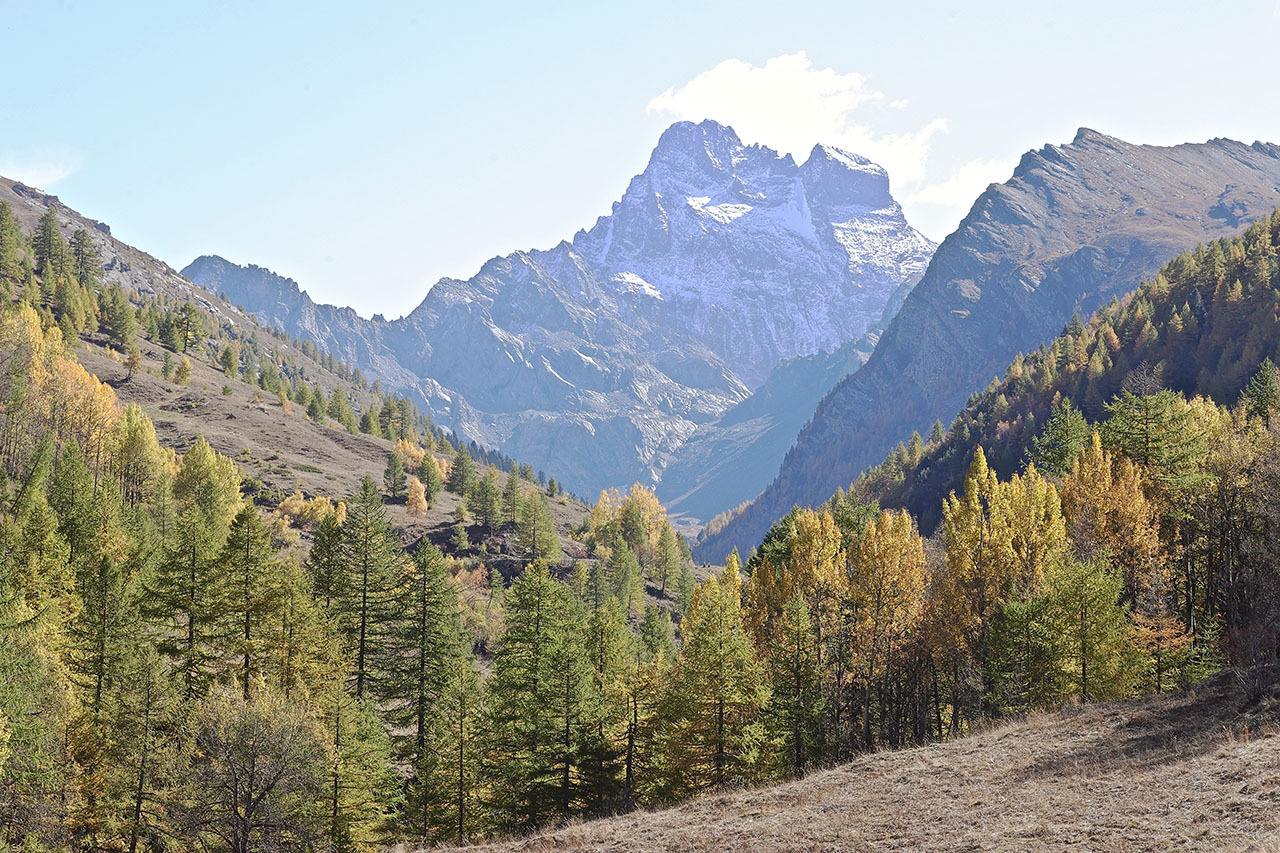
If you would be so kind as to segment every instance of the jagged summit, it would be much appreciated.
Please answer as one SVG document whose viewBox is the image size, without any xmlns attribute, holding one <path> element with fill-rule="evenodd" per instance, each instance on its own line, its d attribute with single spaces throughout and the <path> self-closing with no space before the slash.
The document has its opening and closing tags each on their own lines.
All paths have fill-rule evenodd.
<svg viewBox="0 0 1280 853">
<path fill-rule="evenodd" d="M 387 323 L 367 321 L 329 309 L 247 271 L 239 277 L 226 270 L 218 287 L 239 302 L 297 334 L 305 332 L 391 389 L 408 391 L 440 422 L 466 436 L 564 475 L 566 486 L 582 494 L 635 480 L 655 483 L 664 464 L 695 430 L 750 394 L 782 360 L 838 348 L 879 322 L 891 298 L 920 277 L 935 246 L 911 227 L 890 195 L 885 171 L 859 156 L 820 145 L 803 165 L 762 145 L 746 145 L 731 127 L 711 120 L 675 123 L 662 134 L 644 171 L 633 178 L 609 214 L 552 249 L 514 253 L 489 260 L 470 280 L 441 280 L 409 316 Z M 212 272 L 193 263 L 192 276 L 207 278 Z"/>
</svg>

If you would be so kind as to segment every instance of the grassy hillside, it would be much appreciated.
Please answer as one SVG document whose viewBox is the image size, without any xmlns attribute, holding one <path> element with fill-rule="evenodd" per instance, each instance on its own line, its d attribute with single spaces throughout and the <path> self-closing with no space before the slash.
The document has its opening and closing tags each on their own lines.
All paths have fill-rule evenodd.
<svg viewBox="0 0 1280 853">
<path fill-rule="evenodd" d="M 367 475 L 380 482 L 394 445 L 389 440 L 364 433 L 353 434 L 334 423 L 321 424 L 306 418 L 296 404 L 286 411 L 276 399 L 241 381 L 228 381 L 222 371 L 201 357 L 192 359 L 192 378 L 185 387 L 160 376 L 164 348 L 142 341 L 143 367 L 130 376 L 125 366 L 100 343 L 82 340 L 76 354 L 87 370 L 111 385 L 122 403 L 138 403 L 154 423 L 161 445 L 183 451 L 198 437 L 203 437 L 216 451 L 235 460 L 246 478 L 256 485 L 258 503 L 270 507 L 297 489 L 307 498 L 322 496 L 339 501 L 358 491 L 362 478 Z M 445 491 L 420 515 L 410 515 L 403 501 L 388 503 L 387 514 L 407 545 L 426 537 L 447 552 L 460 496 Z M 566 494 L 549 502 L 567 560 L 585 555 L 581 546 L 568 535 L 584 523 L 589 507 Z M 472 524 L 467 531 L 472 543 L 486 542 L 490 563 L 499 562 L 508 576 L 514 575 L 521 558 L 511 552 L 509 540 L 497 534 L 489 538 L 479 524 Z M 478 461 L 477 469 L 481 476 L 491 467 Z"/>
<path fill-rule="evenodd" d="M 1221 678 L 1191 693 L 1070 708 L 998 724 L 953 742 L 868 755 L 837 768 L 774 787 L 706 795 L 678 807 L 579 824 L 514 841 L 467 848 L 473 851 L 624 851 L 640 853 L 663 851 L 966 851 L 1084 850 L 1097 851 L 1280 850 L 1280 814 L 1274 805 L 1280 794 L 1280 702 L 1274 696 L 1246 709 L 1229 682 Z"/>
</svg>

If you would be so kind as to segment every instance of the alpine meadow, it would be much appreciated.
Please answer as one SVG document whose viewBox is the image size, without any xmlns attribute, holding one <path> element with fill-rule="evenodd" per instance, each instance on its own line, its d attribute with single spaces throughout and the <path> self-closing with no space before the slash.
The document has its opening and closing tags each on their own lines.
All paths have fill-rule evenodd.
<svg viewBox="0 0 1280 853">
<path fill-rule="evenodd" d="M 7 24 L 11 98 L 0 176 L 0 853 L 411 853 L 415 851 L 1280 851 L 1280 143 L 1280 119 L 1264 90 L 1216 78 L 1265 79 L 1280 15 L 1261 0 L 1227 11 L 1176 3 L 1080 4 L 1072 8 L 826 7 L 619 5 L 240 4 L 188 10 L 133 0 L 112 8 L 76 3 L 16 7 Z"/>
</svg>

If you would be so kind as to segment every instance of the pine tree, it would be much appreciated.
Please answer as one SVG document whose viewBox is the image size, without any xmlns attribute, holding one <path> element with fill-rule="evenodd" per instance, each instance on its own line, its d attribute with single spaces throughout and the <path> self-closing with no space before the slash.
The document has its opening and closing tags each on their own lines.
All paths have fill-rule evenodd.
<svg viewBox="0 0 1280 853">
<path fill-rule="evenodd" d="M 428 453 L 419 467 L 418 478 L 423 485 L 425 499 L 429 504 L 434 502 L 436 498 L 444 489 L 443 480 L 433 454 Z"/>
<path fill-rule="evenodd" d="M 396 501 L 404 494 L 406 477 L 402 459 L 399 453 L 393 452 L 390 456 L 383 475 L 384 490 L 392 501 Z"/>
<path fill-rule="evenodd" d="M 1069 471 L 1073 461 L 1090 438 L 1092 430 L 1082 414 L 1072 404 L 1070 400 L 1064 400 L 1054 408 L 1041 434 L 1035 439 L 1030 455 L 1037 467 L 1052 474 L 1063 475 Z"/>
<path fill-rule="evenodd" d="M 485 528 L 494 529 L 501 515 L 502 494 L 499 489 L 496 470 L 490 468 L 483 477 L 475 481 L 466 497 L 467 508 Z"/>
<path fill-rule="evenodd" d="M 1123 583 L 1120 574 L 1100 561 L 1083 562 L 1065 558 L 1056 563 L 1046 578 L 1046 620 L 1054 630 L 1062 662 L 1063 695 L 1077 695 L 1083 702 L 1122 698 L 1131 693 L 1137 660 L 1131 638 L 1132 629 L 1119 602 Z"/>
<path fill-rule="evenodd" d="M 394 613 L 396 586 L 395 567 L 401 558 L 382 504 L 381 496 L 372 478 L 366 475 L 362 483 L 361 491 L 347 502 L 347 518 L 343 525 L 343 564 L 346 576 L 335 590 L 335 609 L 338 620 L 338 630 L 353 661 L 353 691 L 358 700 L 377 694 L 372 690 L 381 678 L 391 632 L 395 625 Z"/>
<path fill-rule="evenodd" d="M 532 563 L 506 593 L 506 630 L 494 658 L 494 671 L 488 687 L 486 765 L 494 782 L 492 808 L 507 827 L 530 829 L 556 818 L 582 813 L 594 796 L 584 783 L 583 767 L 592 764 L 604 745 L 598 731 L 599 696 L 584 644 L 582 613 L 568 589 L 551 578 L 543 561 Z"/>
<path fill-rule="evenodd" d="M 227 588 L 226 611 L 229 630 L 235 638 L 231 648 L 237 660 L 237 680 L 241 684 L 245 701 L 249 701 L 252 684 L 262 678 L 267 665 L 266 659 L 278 649 L 281 641 L 271 635 L 282 620 L 288 598 L 288 581 L 283 564 L 276 557 L 266 528 L 256 507 L 249 505 L 240 510 L 232 522 L 220 559 L 220 570 L 226 578 Z"/>
<path fill-rule="evenodd" d="M 743 625 L 740 602 L 741 592 L 737 555 L 731 556 L 723 572 L 698 585 L 681 625 L 684 644 L 677 662 L 671 690 L 666 748 L 675 777 L 671 783 L 672 790 L 693 792 L 755 778 L 765 735 L 759 714 L 769 698 L 769 690 Z"/>
<path fill-rule="evenodd" d="M 476 480 L 476 474 L 473 462 L 465 445 L 461 445 L 456 454 L 445 485 L 448 490 L 464 498 L 471 490 Z"/>
<path fill-rule="evenodd" d="M 1265 358 L 1243 392 L 1242 396 L 1247 414 L 1263 419 L 1265 424 L 1270 427 L 1273 414 L 1280 408 L 1280 374 L 1270 358 Z"/>
<path fill-rule="evenodd" d="M 508 473 L 502 497 L 502 511 L 504 524 L 514 526 L 518 523 L 520 511 L 521 496 L 518 471 L 515 463 L 513 462 Z"/>
</svg>

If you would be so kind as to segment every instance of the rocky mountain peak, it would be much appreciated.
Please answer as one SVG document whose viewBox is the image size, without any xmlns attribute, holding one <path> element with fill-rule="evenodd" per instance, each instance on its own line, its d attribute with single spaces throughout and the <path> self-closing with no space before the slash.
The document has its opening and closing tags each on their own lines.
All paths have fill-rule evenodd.
<svg viewBox="0 0 1280 853">
<path fill-rule="evenodd" d="M 547 250 L 519 252 L 493 259 L 467 280 L 440 281 L 411 315 L 390 324 L 339 316 L 324 306 L 291 305 L 279 285 L 262 282 L 248 269 L 221 284 L 234 299 L 293 331 L 302 330 L 391 389 L 411 392 L 426 411 L 464 436 L 562 474 L 568 487 L 585 494 L 635 480 L 656 483 L 664 463 L 692 433 L 758 388 L 782 360 L 835 350 L 880 321 L 889 302 L 919 279 L 935 246 L 910 226 L 890 196 L 885 171 L 864 158 L 826 146 L 815 149 L 804 167 L 764 145 L 746 145 L 731 127 L 709 120 L 677 123 L 664 131 L 643 172 L 633 178 L 619 201 L 589 229 Z M 193 264 L 192 275 L 212 279 L 213 272 Z"/>
</svg>

